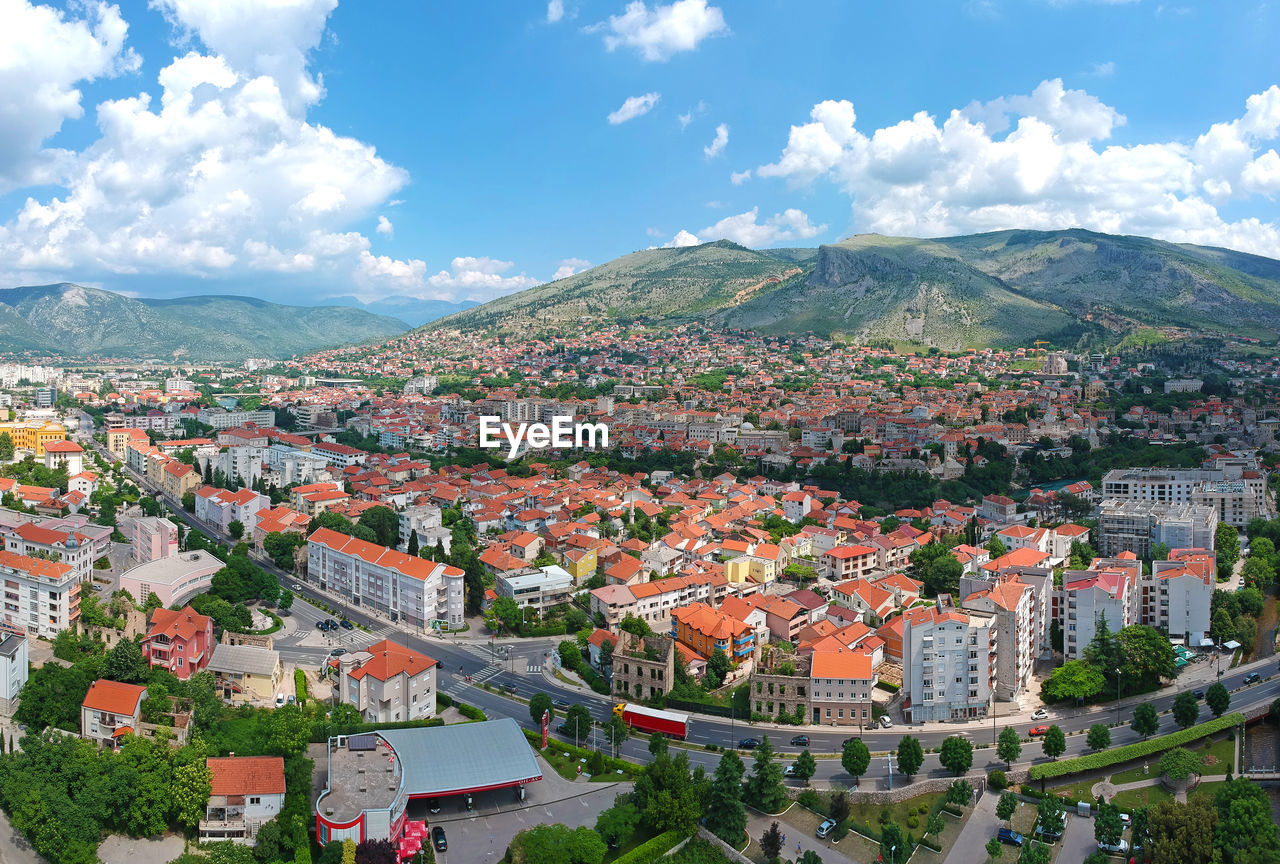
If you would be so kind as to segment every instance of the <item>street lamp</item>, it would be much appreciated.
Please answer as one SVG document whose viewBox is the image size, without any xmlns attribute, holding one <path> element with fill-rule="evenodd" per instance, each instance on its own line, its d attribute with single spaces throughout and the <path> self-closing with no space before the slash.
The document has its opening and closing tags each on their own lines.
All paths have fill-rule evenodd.
<svg viewBox="0 0 1280 864">
<path fill-rule="evenodd" d="M 1116 720 L 1117 726 L 1120 722 L 1120 700 L 1121 682 L 1120 675 L 1121 671 L 1120 668 L 1116 668 L 1115 671 L 1117 678 L 1117 692 L 1116 715 Z"/>
</svg>

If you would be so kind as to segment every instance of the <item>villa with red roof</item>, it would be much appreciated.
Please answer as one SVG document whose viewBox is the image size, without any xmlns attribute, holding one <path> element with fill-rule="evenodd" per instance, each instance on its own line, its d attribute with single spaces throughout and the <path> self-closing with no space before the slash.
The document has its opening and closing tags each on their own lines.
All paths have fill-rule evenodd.
<svg viewBox="0 0 1280 864">
<path fill-rule="evenodd" d="M 44 461 L 45 467 L 54 470 L 61 469 L 66 470 L 69 475 L 80 474 L 84 469 L 84 450 L 79 444 L 68 440 L 49 441 L 45 444 Z"/>
<path fill-rule="evenodd" d="M 821 575 L 828 579 L 839 581 L 867 576 L 878 567 L 878 551 L 876 547 L 861 545 L 840 545 L 832 548 L 823 553 L 820 559 L 821 565 Z"/>
<path fill-rule="evenodd" d="M 189 605 L 180 610 L 157 608 L 152 610 L 146 636 L 142 641 L 142 655 L 150 666 L 164 668 L 180 679 L 185 680 L 206 668 L 212 655 L 214 643 L 212 618 L 196 613 Z"/>
<path fill-rule="evenodd" d="M 439 665 L 437 661 L 417 651 L 384 639 L 364 650 L 344 655 L 339 659 L 340 683 L 337 691 L 339 700 L 355 707 L 366 722 L 391 722 L 432 718 L 436 714 L 436 673 Z"/>
<path fill-rule="evenodd" d="M 224 841 L 253 843 L 259 827 L 279 814 L 283 806 L 286 789 L 283 758 L 277 756 L 231 757 L 206 759 L 211 778 L 211 788 L 205 816 L 199 823 L 199 839 L 202 843 Z"/>
<path fill-rule="evenodd" d="M 147 689 L 142 686 L 100 679 L 92 683 L 82 703 L 80 733 L 82 738 L 92 741 L 102 747 L 117 748 L 123 735 L 137 732 L 141 719 L 141 704 L 147 697 Z"/>
</svg>

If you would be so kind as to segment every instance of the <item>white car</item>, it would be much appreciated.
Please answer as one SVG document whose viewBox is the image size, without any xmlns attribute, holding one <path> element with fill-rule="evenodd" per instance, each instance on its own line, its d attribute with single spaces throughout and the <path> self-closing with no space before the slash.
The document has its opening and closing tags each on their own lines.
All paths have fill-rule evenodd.
<svg viewBox="0 0 1280 864">
<path fill-rule="evenodd" d="M 291 586 L 291 590 L 295 592 L 301 592 L 302 588 L 301 584 L 297 583 L 293 583 Z"/>
<path fill-rule="evenodd" d="M 1032 713 L 1031 718 L 1034 721 L 1042 721 L 1048 719 L 1048 713 L 1044 708 L 1040 708 Z"/>
<path fill-rule="evenodd" d="M 283 693 L 279 693 L 281 694 L 277 694 L 275 701 L 275 706 L 278 708 L 284 706 L 285 702 L 285 697 Z"/>
<path fill-rule="evenodd" d="M 1128 852 L 1129 848 L 1129 844 L 1127 840 L 1122 839 L 1114 846 L 1099 843 L 1098 846 L 1100 850 L 1111 853 L 1117 853 L 1122 854 Z"/>
<path fill-rule="evenodd" d="M 879 725 L 883 728 L 891 728 L 894 724 L 890 717 L 886 715 L 882 715 L 879 721 Z"/>
</svg>

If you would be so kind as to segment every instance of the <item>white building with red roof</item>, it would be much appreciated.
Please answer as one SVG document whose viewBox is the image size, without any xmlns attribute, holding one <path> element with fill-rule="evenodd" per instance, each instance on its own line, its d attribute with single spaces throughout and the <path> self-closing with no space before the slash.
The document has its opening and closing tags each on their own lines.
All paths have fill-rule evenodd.
<svg viewBox="0 0 1280 864">
<path fill-rule="evenodd" d="M 957 609 L 950 595 L 939 595 L 936 606 L 921 606 L 903 611 L 903 664 L 904 718 L 910 723 L 978 718 L 987 716 L 996 686 L 996 666 L 999 643 L 999 629 L 994 615 L 974 610 Z"/>
<path fill-rule="evenodd" d="M 207 758 L 206 763 L 211 775 L 211 788 L 205 816 L 199 823 L 199 839 L 202 843 L 224 841 L 252 844 L 261 825 L 277 817 L 283 807 L 286 790 L 283 757 L 274 756 L 236 757 Z"/>
<path fill-rule="evenodd" d="M 147 697 L 146 687 L 103 679 L 99 679 L 92 683 L 82 703 L 81 710 L 81 737 L 94 742 L 102 747 L 116 748 L 124 735 L 138 732 L 141 719 L 141 704 Z"/>
<path fill-rule="evenodd" d="M 265 495 L 246 488 L 232 491 L 202 485 L 195 493 L 195 516 L 205 524 L 217 526 L 221 531 L 226 532 L 230 523 L 238 521 L 244 526 L 244 535 L 251 538 L 256 527 L 258 515 L 261 511 L 270 509 L 270 499 Z"/>
<path fill-rule="evenodd" d="M 337 698 L 357 709 L 366 722 L 391 722 L 434 718 L 436 709 L 436 676 L 439 665 L 437 660 L 386 639 L 363 650 L 343 655 L 338 662 L 340 673 Z"/>
<path fill-rule="evenodd" d="M 66 470 L 69 475 L 80 474 L 84 469 L 84 450 L 79 444 L 68 440 L 52 441 L 45 444 L 44 464 L 46 468 L 53 470 L 61 469 Z"/>
</svg>

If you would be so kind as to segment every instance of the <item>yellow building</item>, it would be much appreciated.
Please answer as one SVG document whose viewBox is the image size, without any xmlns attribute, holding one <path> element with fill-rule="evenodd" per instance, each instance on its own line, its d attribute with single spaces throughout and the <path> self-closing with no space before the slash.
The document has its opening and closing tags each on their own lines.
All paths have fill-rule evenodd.
<svg viewBox="0 0 1280 864">
<path fill-rule="evenodd" d="M 33 421 L 29 422 L 0 422 L 0 432 L 8 432 L 16 450 L 32 450 L 36 456 L 42 458 L 45 453 L 45 445 L 50 442 L 66 440 L 66 433 L 64 427 L 57 423 Z"/>
<path fill-rule="evenodd" d="M 598 554 L 596 549 L 575 548 L 567 551 L 564 555 L 563 565 L 573 578 L 577 582 L 595 575 L 598 564 Z"/>
</svg>

